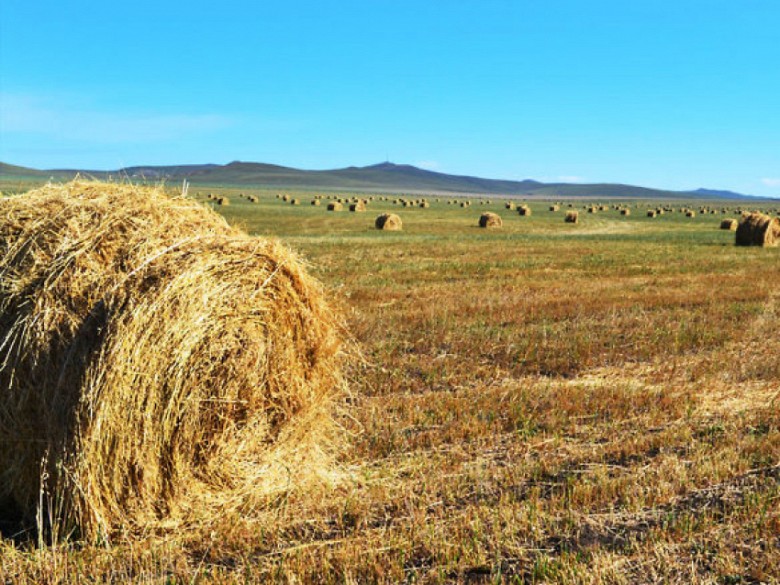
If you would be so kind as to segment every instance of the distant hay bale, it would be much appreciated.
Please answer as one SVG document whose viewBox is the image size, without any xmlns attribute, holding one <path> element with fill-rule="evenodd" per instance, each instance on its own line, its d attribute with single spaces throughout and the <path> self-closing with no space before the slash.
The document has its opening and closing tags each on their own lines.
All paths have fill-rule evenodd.
<svg viewBox="0 0 780 585">
<path fill-rule="evenodd" d="M 336 480 L 335 454 L 340 435 L 333 414 L 342 392 L 340 326 L 327 304 L 324 291 L 291 252 L 275 241 L 253 238 L 229 226 L 219 215 L 187 199 L 165 197 L 161 189 L 77 181 L 63 185 L 50 185 L 0 203 L 0 513 L 13 506 L 28 518 L 35 517 L 40 495 L 58 527 L 92 543 L 190 525 L 208 525 L 229 514 L 260 509 L 285 492 Z"/>
<path fill-rule="evenodd" d="M 532 211 L 530 207 L 526 205 L 522 205 L 518 207 L 518 211 L 519 215 L 524 216 L 530 216 L 532 215 Z"/>
<path fill-rule="evenodd" d="M 248 198 L 249 202 L 253 203 L 257 203 L 259 202 L 259 198 L 258 197 L 254 195 L 250 195 Z"/>
<path fill-rule="evenodd" d="M 736 244 L 740 246 L 758 246 L 773 247 L 777 246 L 780 239 L 780 219 L 776 217 L 754 212 L 744 214 L 739 222 L 736 231 Z"/>
<path fill-rule="evenodd" d="M 422 208 L 430 208 L 430 206 L 429 202 L 425 201 L 421 201 L 419 204 L 419 207 Z"/>
<path fill-rule="evenodd" d="M 570 210 L 566 212 L 565 217 L 565 222 L 568 223 L 572 223 L 576 224 L 579 223 L 579 212 L 575 210 Z"/>
<path fill-rule="evenodd" d="M 327 209 L 328 211 L 332 211 L 336 212 L 344 210 L 343 209 L 343 204 L 338 201 L 333 201 L 328 204 Z"/>
<path fill-rule="evenodd" d="M 230 205 L 230 200 L 226 197 L 219 197 L 216 199 L 216 203 L 221 206 L 226 206 Z"/>
<path fill-rule="evenodd" d="M 623 216 L 630 216 L 631 214 L 631 210 L 628 208 L 624 208 L 620 209 L 620 214 Z"/>
<path fill-rule="evenodd" d="M 364 212 L 366 211 L 366 207 L 364 203 L 361 201 L 359 201 L 354 203 L 350 204 L 349 209 L 350 212 Z"/>
<path fill-rule="evenodd" d="M 723 219 L 720 225 L 720 229 L 723 230 L 736 231 L 739 222 L 735 219 L 731 218 L 726 218 L 728 219 Z"/>
<path fill-rule="evenodd" d="M 511 202 L 506 202 L 505 204 L 505 208 L 508 210 L 515 210 L 515 203 Z"/>
<path fill-rule="evenodd" d="M 479 221 L 479 226 L 482 228 L 498 228 L 502 227 L 502 220 L 500 216 L 495 213 L 491 212 L 485 212 L 480 215 Z"/>
<path fill-rule="evenodd" d="M 651 218 L 655 218 L 657 215 L 657 211 L 655 210 L 648 210 L 647 213 L 647 217 Z"/>
<path fill-rule="evenodd" d="M 285 203 L 286 202 L 290 201 L 290 196 L 288 194 L 284 194 L 282 197 L 282 199 Z"/>
<path fill-rule="evenodd" d="M 321 204 L 321 200 L 319 199 L 312 199 L 311 201 L 311 205 L 314 206 L 320 206 Z"/>
<path fill-rule="evenodd" d="M 596 206 L 590 206 L 587 208 L 587 212 L 593 214 L 597 213 L 598 211 L 598 207 Z"/>
<path fill-rule="evenodd" d="M 549 211 L 551 212 L 555 212 L 559 211 L 560 207 L 560 206 L 556 204 L 557 205 L 552 205 L 549 207 Z"/>
<path fill-rule="evenodd" d="M 293 205 L 300 205 L 300 199 L 296 198 L 292 198 L 290 201 L 290 204 Z"/>
<path fill-rule="evenodd" d="M 385 213 L 378 216 L 375 221 L 375 225 L 376 229 L 388 231 L 395 231 L 402 230 L 402 220 L 398 215 L 390 213 Z"/>
<path fill-rule="evenodd" d="M 685 214 L 687 218 L 692 218 L 696 217 L 696 212 L 692 210 L 688 210 Z"/>
</svg>

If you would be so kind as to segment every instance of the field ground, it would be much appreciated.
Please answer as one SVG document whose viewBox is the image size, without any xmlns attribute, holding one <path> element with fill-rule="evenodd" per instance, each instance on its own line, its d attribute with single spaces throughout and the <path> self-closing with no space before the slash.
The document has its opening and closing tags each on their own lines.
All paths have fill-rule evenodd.
<svg viewBox="0 0 780 585">
<path fill-rule="evenodd" d="M 723 215 L 645 217 L 643 201 L 629 218 L 611 210 L 589 215 L 580 207 L 580 225 L 563 224 L 563 211 L 549 212 L 545 203 L 533 203 L 531 218 L 504 209 L 501 198 L 466 209 L 434 202 L 430 209 L 400 209 L 389 202 L 371 201 L 367 213 L 333 212 L 309 205 L 311 194 L 300 194 L 302 206 L 294 207 L 265 192 L 255 205 L 231 193 L 231 205 L 217 209 L 255 235 L 278 235 L 309 262 L 312 270 L 332 291 L 364 356 L 350 366 L 352 394 L 343 423 L 352 438 L 342 461 L 350 479 L 333 491 L 306 497 L 293 496 L 259 516 L 224 519 L 223 523 L 106 547 L 0 545 L 1 582 L 354 582 L 777 583 L 780 575 L 780 249 L 736 248 L 733 233 L 717 229 Z M 380 211 L 394 211 L 404 219 L 404 232 L 374 231 L 373 220 Z M 503 216 L 504 228 L 493 231 L 476 228 L 479 213 L 487 208 Z"/>
</svg>

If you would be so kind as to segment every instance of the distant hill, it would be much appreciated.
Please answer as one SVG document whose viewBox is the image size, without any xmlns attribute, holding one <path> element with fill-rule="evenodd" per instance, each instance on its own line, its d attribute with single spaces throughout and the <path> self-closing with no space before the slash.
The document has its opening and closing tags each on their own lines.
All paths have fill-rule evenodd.
<svg viewBox="0 0 780 585">
<path fill-rule="evenodd" d="M 640 199 L 743 199 L 752 197 L 733 192 L 705 189 L 690 191 L 672 191 L 620 184 L 595 184 L 543 183 L 532 180 L 515 181 L 491 179 L 460 175 L 453 175 L 426 170 L 410 165 L 401 165 L 388 162 L 362 167 L 352 167 L 330 170 L 304 170 L 263 163 L 235 161 L 225 165 L 210 164 L 163 166 L 136 166 L 110 171 L 95 171 L 70 169 L 38 170 L 0 163 L 0 179 L 6 183 L 16 180 L 67 180 L 79 173 L 101 179 L 115 179 L 124 177 L 140 180 L 177 182 L 186 179 L 194 186 L 230 186 L 264 188 L 404 192 L 422 192 L 506 195 L 533 197 Z"/>
</svg>

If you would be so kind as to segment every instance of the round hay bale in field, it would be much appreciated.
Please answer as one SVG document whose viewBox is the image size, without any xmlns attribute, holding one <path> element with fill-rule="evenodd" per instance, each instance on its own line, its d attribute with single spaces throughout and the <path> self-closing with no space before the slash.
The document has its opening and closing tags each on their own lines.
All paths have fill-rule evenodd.
<svg viewBox="0 0 780 585">
<path fill-rule="evenodd" d="M 282 200 L 285 202 L 289 202 L 290 200 L 290 196 L 288 194 L 284 194 L 282 197 Z"/>
<path fill-rule="evenodd" d="M 385 213 L 378 216 L 375 221 L 375 225 L 376 229 L 388 231 L 397 231 L 402 229 L 402 220 L 398 215 L 390 213 Z"/>
<path fill-rule="evenodd" d="M 695 218 L 696 216 L 696 212 L 692 210 L 688 210 L 685 214 L 687 218 Z"/>
<path fill-rule="evenodd" d="M 742 246 L 760 246 L 773 247 L 777 246 L 780 239 L 780 220 L 779 218 L 759 213 L 746 213 L 742 217 L 736 229 L 736 244 Z"/>
<path fill-rule="evenodd" d="M 732 231 L 736 231 L 738 224 L 738 220 L 731 218 L 726 218 L 728 219 L 723 219 L 720 225 L 720 229 Z"/>
<path fill-rule="evenodd" d="M 221 206 L 226 206 L 230 205 L 230 200 L 226 197 L 220 197 L 216 199 L 217 204 Z"/>
<path fill-rule="evenodd" d="M 579 212 L 575 210 L 570 210 L 566 212 L 565 217 L 565 222 L 568 223 L 572 223 L 576 224 L 579 223 Z"/>
<path fill-rule="evenodd" d="M 254 195 L 250 195 L 248 198 L 249 202 L 253 203 L 257 203 L 259 202 L 259 198 L 258 197 Z"/>
<path fill-rule="evenodd" d="M 479 221 L 479 226 L 482 228 L 498 228 L 502 227 L 503 222 L 500 216 L 495 213 L 491 212 L 485 212 L 480 215 Z"/>
<path fill-rule="evenodd" d="M 657 211 L 655 210 L 648 210 L 647 213 L 647 217 L 651 218 L 655 218 L 657 215 Z"/>
<path fill-rule="evenodd" d="M 341 376 L 340 326 L 327 304 L 323 288 L 307 274 L 296 256 L 276 241 L 253 238 L 229 226 L 218 214 L 187 199 L 166 197 L 159 188 L 77 181 L 49 186 L 0 202 L 0 503 L 0 511 L 14 508 L 28 518 L 51 515 L 59 531 L 92 542 L 215 521 L 231 513 L 247 513 L 270 503 L 285 492 L 336 480 L 335 452 L 340 436 L 333 414 L 344 388 Z"/>
<path fill-rule="evenodd" d="M 620 209 L 620 214 L 623 216 L 630 216 L 631 214 L 631 210 L 628 208 L 624 208 Z"/>
<path fill-rule="evenodd" d="M 314 206 L 320 206 L 321 204 L 321 200 L 319 199 L 312 199 L 311 201 L 311 205 Z"/>
<path fill-rule="evenodd" d="M 419 203 L 419 207 L 425 209 L 430 208 L 430 203 L 426 201 L 422 201 Z"/>
<path fill-rule="evenodd" d="M 366 211 L 366 207 L 364 203 L 362 201 L 358 201 L 349 205 L 349 211 L 352 212 L 364 212 Z"/>
<path fill-rule="evenodd" d="M 559 211 L 560 207 L 559 205 L 552 205 L 549 207 L 549 211 L 551 212 L 555 212 Z"/>
<path fill-rule="evenodd" d="M 336 212 L 344 210 L 343 209 L 343 204 L 338 201 L 331 201 L 327 206 L 327 210 Z"/>
<path fill-rule="evenodd" d="M 530 216 L 532 215 L 532 211 L 530 207 L 526 205 L 520 205 L 522 206 L 518 207 L 518 211 L 519 215 L 524 216 Z"/>
<path fill-rule="evenodd" d="M 300 199 L 296 198 L 293 198 L 290 200 L 290 204 L 293 205 L 300 205 Z"/>
<path fill-rule="evenodd" d="M 516 206 L 515 207 L 515 203 L 511 202 L 506 202 L 505 204 L 505 208 L 508 210 L 515 210 Z"/>
</svg>

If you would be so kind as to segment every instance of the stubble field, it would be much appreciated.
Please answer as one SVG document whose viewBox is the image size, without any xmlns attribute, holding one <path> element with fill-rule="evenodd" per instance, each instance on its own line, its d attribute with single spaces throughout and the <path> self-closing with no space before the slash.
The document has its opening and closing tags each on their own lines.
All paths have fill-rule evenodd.
<svg viewBox="0 0 780 585">
<path fill-rule="evenodd" d="M 342 460 L 347 480 L 332 491 L 288 498 L 252 520 L 226 516 L 220 523 L 103 547 L 66 543 L 36 549 L 34 542 L 4 540 L 0 548 L 0 582 L 381 582 L 752 583 L 780 581 L 780 249 L 736 248 L 733 232 L 718 230 L 721 213 L 686 218 L 679 211 L 648 219 L 646 203 L 629 202 L 633 215 L 624 218 L 615 209 L 588 214 L 579 201 L 580 225 L 569 225 L 545 203 L 532 201 L 530 218 L 505 209 L 501 198 L 463 208 L 429 197 L 431 208 L 401 208 L 376 196 L 365 213 L 331 212 L 310 205 L 311 193 L 300 193 L 301 206 L 292 206 L 266 191 L 255 204 L 226 189 L 231 205 L 215 207 L 232 222 L 259 236 L 277 236 L 309 261 L 311 271 L 328 286 L 359 351 L 350 364 L 351 393 L 342 422 L 351 439 Z M 396 212 L 405 222 L 402 232 L 378 232 L 373 219 L 382 211 Z M 505 225 L 497 231 L 477 228 L 478 215 L 487 209 L 501 214 Z"/>
</svg>

